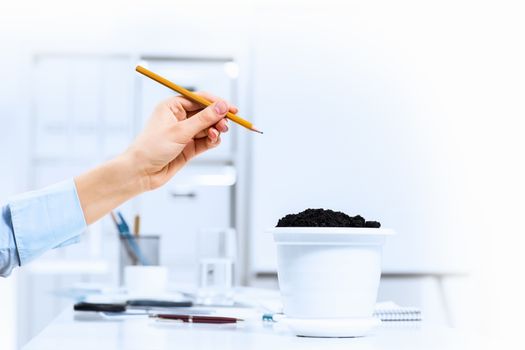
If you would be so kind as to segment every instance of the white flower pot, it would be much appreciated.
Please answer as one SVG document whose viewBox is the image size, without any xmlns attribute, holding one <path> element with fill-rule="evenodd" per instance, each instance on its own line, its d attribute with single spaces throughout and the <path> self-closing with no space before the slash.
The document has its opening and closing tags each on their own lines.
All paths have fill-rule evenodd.
<svg viewBox="0 0 525 350">
<path fill-rule="evenodd" d="M 333 320 L 348 321 L 365 320 L 369 325 L 376 301 L 381 271 L 381 251 L 386 236 L 393 234 L 392 230 L 377 228 L 338 228 L 316 227 L 305 228 L 287 227 L 271 229 L 277 246 L 278 270 L 279 284 L 286 316 L 291 319 L 307 320 L 328 321 Z M 354 333 L 347 331 L 348 336 L 362 335 L 367 332 Z M 344 331 L 334 336 L 345 336 Z"/>
</svg>

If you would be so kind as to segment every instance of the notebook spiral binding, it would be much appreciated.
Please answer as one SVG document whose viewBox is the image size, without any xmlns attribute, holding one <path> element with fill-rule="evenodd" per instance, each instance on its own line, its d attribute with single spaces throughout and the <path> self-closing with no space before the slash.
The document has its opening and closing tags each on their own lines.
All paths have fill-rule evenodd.
<svg viewBox="0 0 525 350">
<path fill-rule="evenodd" d="M 411 307 L 403 307 L 394 304 L 394 305 L 377 305 L 373 316 L 387 322 L 392 321 L 422 321 L 421 310 Z"/>
</svg>

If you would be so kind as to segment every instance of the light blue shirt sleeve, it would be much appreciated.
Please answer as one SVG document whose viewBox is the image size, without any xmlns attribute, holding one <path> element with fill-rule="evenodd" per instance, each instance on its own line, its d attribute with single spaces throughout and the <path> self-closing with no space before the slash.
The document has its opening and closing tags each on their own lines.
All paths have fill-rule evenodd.
<svg viewBox="0 0 525 350">
<path fill-rule="evenodd" d="M 2 215 L 0 219 L 0 276 L 8 276 L 15 266 L 23 266 L 48 250 L 78 242 L 81 234 L 87 227 L 78 197 L 74 181 L 71 179 L 43 189 L 22 194 L 11 199 L 2 209 Z"/>
</svg>

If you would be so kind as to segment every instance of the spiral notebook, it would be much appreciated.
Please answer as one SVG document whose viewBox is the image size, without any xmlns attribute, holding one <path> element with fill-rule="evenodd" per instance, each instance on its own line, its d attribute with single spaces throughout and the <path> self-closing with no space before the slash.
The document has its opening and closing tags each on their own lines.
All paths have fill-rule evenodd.
<svg viewBox="0 0 525 350">
<path fill-rule="evenodd" d="M 378 302 L 375 307 L 374 316 L 381 319 L 381 321 L 421 321 L 421 310 L 417 308 L 411 307 L 403 307 L 391 301 L 385 302 Z"/>
<path fill-rule="evenodd" d="M 421 310 L 417 308 L 411 307 L 403 307 L 391 301 L 381 302 L 376 303 L 376 304 L 373 316 L 380 319 L 385 322 L 406 321 L 404 322 L 418 321 L 422 320 L 421 314 Z M 285 316 L 281 311 L 276 313 L 266 313 L 262 315 L 262 320 L 265 321 L 277 322 Z M 277 309 L 282 310 L 282 307 L 279 302 Z"/>
</svg>

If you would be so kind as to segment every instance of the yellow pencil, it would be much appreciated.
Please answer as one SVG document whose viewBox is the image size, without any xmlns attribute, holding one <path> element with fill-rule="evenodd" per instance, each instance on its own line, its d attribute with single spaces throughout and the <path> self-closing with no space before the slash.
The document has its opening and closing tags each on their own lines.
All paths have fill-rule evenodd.
<svg viewBox="0 0 525 350">
<path fill-rule="evenodd" d="M 165 86 L 175 91 L 189 99 L 202 105 L 207 107 L 213 103 L 203 97 L 196 94 L 178 85 L 155 73 L 139 65 L 136 67 L 136 71 Z M 236 123 L 248 129 L 256 132 L 262 134 L 263 132 L 255 128 L 252 123 L 230 112 L 227 112 L 226 117 Z"/>
</svg>

